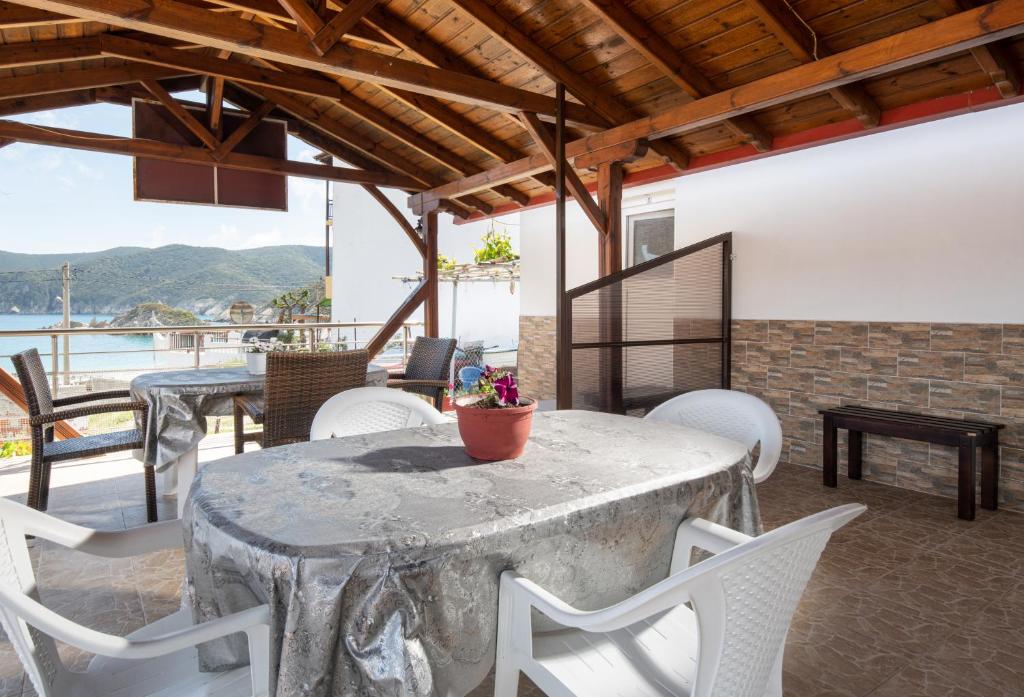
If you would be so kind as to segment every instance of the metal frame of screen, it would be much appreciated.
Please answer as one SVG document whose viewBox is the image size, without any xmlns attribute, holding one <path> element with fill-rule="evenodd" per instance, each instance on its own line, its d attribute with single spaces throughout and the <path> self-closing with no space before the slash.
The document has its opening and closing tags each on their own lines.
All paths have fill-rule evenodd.
<svg viewBox="0 0 1024 697">
<path fill-rule="evenodd" d="M 557 408 L 578 408 L 616 413 L 641 415 L 668 398 L 690 390 L 711 387 L 729 388 L 731 361 L 730 341 L 731 311 L 732 233 L 724 233 L 566 291 L 564 330 L 557 336 L 562 349 L 557 370 L 569 376 L 562 384 L 572 386 L 567 395 L 560 389 Z"/>
</svg>

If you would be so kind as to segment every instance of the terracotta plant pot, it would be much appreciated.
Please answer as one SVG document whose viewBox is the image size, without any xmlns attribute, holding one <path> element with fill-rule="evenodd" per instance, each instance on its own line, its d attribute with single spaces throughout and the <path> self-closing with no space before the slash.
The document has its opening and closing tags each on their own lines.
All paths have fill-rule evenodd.
<svg viewBox="0 0 1024 697">
<path fill-rule="evenodd" d="M 521 396 L 522 405 L 518 407 L 500 408 L 481 408 L 460 405 L 457 399 L 454 406 L 458 419 L 458 426 L 467 454 L 476 459 L 493 461 L 513 459 L 522 454 L 531 430 L 533 414 L 537 406 L 536 400 Z"/>
</svg>

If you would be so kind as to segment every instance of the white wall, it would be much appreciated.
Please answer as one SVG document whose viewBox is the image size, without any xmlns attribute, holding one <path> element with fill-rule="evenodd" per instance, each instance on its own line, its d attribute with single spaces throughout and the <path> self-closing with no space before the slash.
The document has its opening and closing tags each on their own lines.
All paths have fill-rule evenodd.
<svg viewBox="0 0 1024 697">
<path fill-rule="evenodd" d="M 770 318 L 891 321 L 1024 322 L 1024 127 L 1024 105 L 1013 105 L 877 134 L 687 176 L 625 191 L 623 215 L 651 208 L 637 201 L 643 194 L 669 192 L 674 200 L 677 248 L 728 230 L 735 234 L 733 314 L 738 318 Z M 523 314 L 554 315 L 554 206 L 523 213 Z M 596 234 L 573 203 L 566 221 L 571 252 L 568 279 L 570 287 L 596 277 Z"/>
<path fill-rule="evenodd" d="M 419 255 L 390 215 L 359 186 L 335 185 L 335 210 L 332 320 L 337 322 L 360 321 L 370 322 L 386 320 L 411 292 L 413 284 L 405 284 L 392 277 L 413 276 L 423 267 Z M 513 346 L 517 344 L 520 289 L 517 283 L 515 295 L 510 293 L 508 283 L 477 283 L 459 285 L 457 334 L 464 340 L 484 340 L 486 345 Z M 439 251 L 461 263 L 472 262 L 474 249 L 489 226 L 488 221 L 455 226 L 450 215 L 440 214 Z M 451 284 L 442 282 L 439 293 L 441 334 L 448 335 L 451 327 Z M 497 229 L 509 232 L 515 249 L 519 247 L 519 215 L 499 217 Z M 407 195 L 402 192 L 384 189 L 385 193 L 404 213 L 408 210 L 406 204 Z M 418 312 L 412 319 L 421 321 L 423 312 Z M 417 220 L 410 214 L 406 216 L 414 226 Z"/>
</svg>

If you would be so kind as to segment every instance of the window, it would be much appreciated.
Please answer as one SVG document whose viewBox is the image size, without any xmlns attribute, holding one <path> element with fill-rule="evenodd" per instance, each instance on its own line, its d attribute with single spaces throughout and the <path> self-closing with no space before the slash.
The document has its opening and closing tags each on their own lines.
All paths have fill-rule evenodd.
<svg viewBox="0 0 1024 697">
<path fill-rule="evenodd" d="M 627 238 L 628 242 L 627 263 L 630 266 L 649 261 L 674 249 L 674 209 L 661 210 L 627 216 Z"/>
</svg>

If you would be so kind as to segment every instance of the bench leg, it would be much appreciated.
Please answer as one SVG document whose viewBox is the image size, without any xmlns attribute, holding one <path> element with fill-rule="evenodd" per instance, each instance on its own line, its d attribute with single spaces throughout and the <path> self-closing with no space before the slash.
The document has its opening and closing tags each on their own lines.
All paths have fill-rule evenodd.
<svg viewBox="0 0 1024 697">
<path fill-rule="evenodd" d="M 982 472 L 981 479 L 981 507 L 988 510 L 998 510 L 998 484 L 1000 467 L 998 442 L 994 442 L 983 448 L 982 453 L 981 468 Z"/>
<path fill-rule="evenodd" d="M 848 478 L 858 480 L 862 479 L 863 432 L 851 430 L 848 433 Z"/>
<path fill-rule="evenodd" d="M 975 520 L 975 512 L 976 448 L 973 441 L 968 443 L 960 443 L 959 448 L 958 502 L 958 518 L 966 520 Z"/>
<path fill-rule="evenodd" d="M 826 416 L 824 420 L 823 443 L 823 460 L 822 464 L 823 470 L 823 482 L 824 486 L 835 488 L 837 484 L 838 458 L 837 429 L 832 419 Z"/>
</svg>

